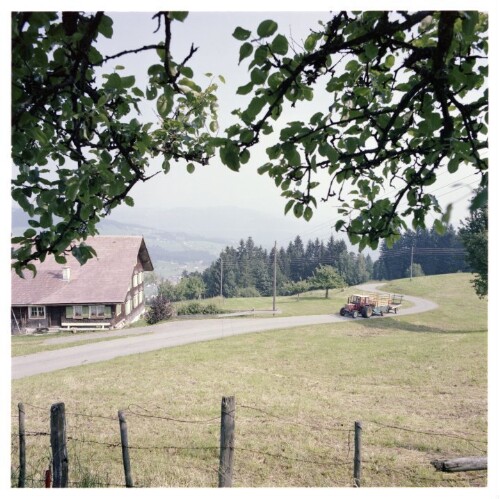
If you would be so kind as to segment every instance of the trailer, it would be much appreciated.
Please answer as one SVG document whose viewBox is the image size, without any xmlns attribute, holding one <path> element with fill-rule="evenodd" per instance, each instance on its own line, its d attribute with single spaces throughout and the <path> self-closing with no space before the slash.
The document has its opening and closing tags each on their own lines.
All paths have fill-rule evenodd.
<svg viewBox="0 0 500 499">
<path fill-rule="evenodd" d="M 403 301 L 403 295 L 392 294 L 388 293 L 383 294 L 375 293 L 364 295 L 351 295 L 348 299 L 346 304 L 341 308 L 340 313 L 341 316 L 349 316 L 356 318 L 360 315 L 365 318 L 369 318 L 373 315 L 382 316 L 387 313 L 392 312 L 396 314 L 398 310 L 401 306 Z"/>
</svg>

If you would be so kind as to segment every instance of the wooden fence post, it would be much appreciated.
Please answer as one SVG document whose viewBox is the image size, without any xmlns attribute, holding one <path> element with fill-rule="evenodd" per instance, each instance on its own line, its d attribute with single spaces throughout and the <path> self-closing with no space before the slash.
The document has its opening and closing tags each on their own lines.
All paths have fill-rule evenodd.
<svg viewBox="0 0 500 499">
<path fill-rule="evenodd" d="M 45 488 L 51 488 L 51 466 L 49 463 L 49 467 L 45 472 Z"/>
<path fill-rule="evenodd" d="M 356 420 L 354 427 L 354 443 L 355 447 L 354 454 L 354 482 L 356 487 L 361 487 L 361 442 L 362 426 L 362 422 Z"/>
<path fill-rule="evenodd" d="M 229 397 L 223 397 L 221 405 L 221 423 L 220 446 L 219 485 L 219 487 L 232 487 L 233 464 L 234 458 L 234 441 L 235 419 L 235 399 L 234 395 Z"/>
<path fill-rule="evenodd" d="M 18 483 L 18 488 L 25 488 L 26 468 L 26 451 L 25 428 L 25 409 L 23 403 L 18 403 L 19 417 L 19 459 L 20 463 Z"/>
<path fill-rule="evenodd" d="M 119 410 L 118 414 L 120 427 L 120 432 L 122 449 L 122 453 L 124 469 L 125 477 L 126 487 L 129 488 L 133 487 L 133 483 L 131 469 L 129 452 L 128 437 L 127 425 L 124 412 Z"/>
<path fill-rule="evenodd" d="M 68 460 L 66 444 L 66 432 L 65 409 L 64 403 L 58 403 L 51 406 L 51 416 L 50 420 L 51 434 L 52 461 L 53 481 L 53 488 L 66 488 L 68 484 Z"/>
</svg>

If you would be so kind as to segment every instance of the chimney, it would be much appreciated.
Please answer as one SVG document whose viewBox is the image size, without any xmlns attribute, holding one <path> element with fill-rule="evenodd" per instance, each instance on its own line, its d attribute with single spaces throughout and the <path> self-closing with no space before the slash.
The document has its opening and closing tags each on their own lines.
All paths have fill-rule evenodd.
<svg viewBox="0 0 500 499">
<path fill-rule="evenodd" d="M 71 272 L 69 267 L 64 267 L 62 271 L 62 275 L 63 281 L 68 282 L 70 281 L 71 276 Z"/>
</svg>

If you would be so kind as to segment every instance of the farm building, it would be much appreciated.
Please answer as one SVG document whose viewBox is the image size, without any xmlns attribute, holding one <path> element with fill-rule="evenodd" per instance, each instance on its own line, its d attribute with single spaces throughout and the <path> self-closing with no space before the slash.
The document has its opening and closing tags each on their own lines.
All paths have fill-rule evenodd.
<svg viewBox="0 0 500 499">
<path fill-rule="evenodd" d="M 144 239 L 140 236 L 96 236 L 87 238 L 86 243 L 96 250 L 97 257 L 92 258 L 82 265 L 71 255 L 67 257 L 67 264 L 58 264 L 53 257 L 47 257 L 44 262 L 37 262 L 37 272 L 35 277 L 30 271 L 25 272 L 25 277 L 21 278 L 12 271 L 11 290 L 11 333 L 29 332 L 39 329 L 77 329 L 118 328 L 137 320 L 145 310 L 143 272 L 154 270 Z"/>
</svg>

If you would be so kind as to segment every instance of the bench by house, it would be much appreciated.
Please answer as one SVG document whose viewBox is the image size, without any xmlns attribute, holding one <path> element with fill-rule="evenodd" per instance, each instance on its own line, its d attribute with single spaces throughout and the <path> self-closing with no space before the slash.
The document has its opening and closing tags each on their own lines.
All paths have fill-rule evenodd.
<svg viewBox="0 0 500 499">
<path fill-rule="evenodd" d="M 62 328 L 69 329 L 87 330 L 104 329 L 110 328 L 111 324 L 110 322 L 101 322 L 97 323 L 81 322 L 62 322 L 61 324 Z"/>
</svg>

